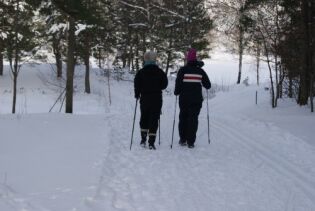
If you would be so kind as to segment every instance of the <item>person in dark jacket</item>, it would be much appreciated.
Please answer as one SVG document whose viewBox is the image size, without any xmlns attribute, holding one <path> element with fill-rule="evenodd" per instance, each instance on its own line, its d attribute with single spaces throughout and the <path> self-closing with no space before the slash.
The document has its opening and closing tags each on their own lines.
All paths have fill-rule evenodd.
<svg viewBox="0 0 315 211">
<path fill-rule="evenodd" d="M 202 93 L 202 86 L 207 89 L 211 89 L 211 84 L 209 79 L 202 67 L 204 63 L 197 60 L 197 54 L 195 49 L 190 49 L 186 56 L 186 65 L 180 69 L 177 75 L 174 94 L 179 96 L 179 105 L 180 109 L 179 118 L 179 133 L 180 139 L 179 144 L 183 146 L 188 145 L 189 148 L 193 148 L 195 143 L 197 128 L 198 130 L 198 118 L 202 105 L 203 100 Z"/>
<path fill-rule="evenodd" d="M 166 88 L 168 84 L 168 80 L 166 74 L 157 66 L 156 61 L 157 54 L 153 51 L 149 51 L 144 54 L 144 68 L 140 69 L 136 75 L 134 80 L 135 96 L 136 100 L 140 98 L 140 105 L 141 115 L 140 119 L 141 137 L 141 146 L 145 147 L 146 145 L 147 136 L 148 136 L 149 148 L 155 150 L 155 145 L 156 133 L 158 126 L 158 119 L 159 121 L 162 105 L 162 90 Z"/>
</svg>

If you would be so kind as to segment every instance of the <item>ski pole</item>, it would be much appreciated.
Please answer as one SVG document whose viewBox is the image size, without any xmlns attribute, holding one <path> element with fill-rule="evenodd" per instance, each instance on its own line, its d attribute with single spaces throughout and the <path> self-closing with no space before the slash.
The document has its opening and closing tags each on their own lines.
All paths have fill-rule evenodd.
<svg viewBox="0 0 315 211">
<path fill-rule="evenodd" d="M 135 109 L 134 114 L 133 122 L 132 133 L 131 138 L 130 149 L 131 151 L 133 140 L 134 129 L 136 114 L 138 102 L 138 99 L 136 99 Z"/>
<path fill-rule="evenodd" d="M 160 118 L 159 121 L 159 146 L 160 144 L 160 138 L 161 140 L 160 135 L 161 137 L 160 128 Z"/>
<path fill-rule="evenodd" d="M 208 89 L 207 91 L 207 116 L 208 130 L 208 142 L 210 145 L 210 132 L 209 117 L 209 111 L 208 98 L 209 98 L 208 93 Z"/>
<path fill-rule="evenodd" d="M 172 139 L 170 148 L 172 149 L 173 143 L 174 134 L 175 122 L 176 114 L 177 100 L 177 95 L 176 97 L 175 106 L 174 119 L 173 124 L 172 135 Z"/>
</svg>

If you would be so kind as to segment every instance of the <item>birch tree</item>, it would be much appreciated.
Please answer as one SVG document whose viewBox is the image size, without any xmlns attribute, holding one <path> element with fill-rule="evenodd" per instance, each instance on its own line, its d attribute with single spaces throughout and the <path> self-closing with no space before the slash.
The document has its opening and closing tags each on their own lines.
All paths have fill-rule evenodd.
<svg viewBox="0 0 315 211">
<path fill-rule="evenodd" d="M 219 32 L 226 36 L 228 40 L 229 40 L 234 44 L 232 48 L 228 46 L 232 51 L 232 52 L 236 51 L 238 53 L 239 59 L 238 71 L 237 84 L 240 84 L 241 80 L 243 61 L 243 57 L 245 49 L 248 43 L 249 39 L 248 29 L 252 23 L 249 12 L 253 9 L 252 8 L 251 0 L 208 0 L 209 7 L 213 14 L 215 19 L 217 28 Z"/>
</svg>

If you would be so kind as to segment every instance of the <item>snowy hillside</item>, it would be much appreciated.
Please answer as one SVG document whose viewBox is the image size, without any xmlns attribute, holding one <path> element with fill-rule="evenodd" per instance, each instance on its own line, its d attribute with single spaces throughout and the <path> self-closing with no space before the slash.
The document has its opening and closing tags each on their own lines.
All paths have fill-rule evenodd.
<svg viewBox="0 0 315 211">
<path fill-rule="evenodd" d="M 157 145 L 157 151 L 140 149 L 139 110 L 137 115 L 133 149 L 129 150 L 133 114 L 135 103 L 133 96 L 133 83 L 129 81 L 111 81 L 112 105 L 108 105 L 107 80 L 94 76 L 100 72 L 93 69 L 92 82 L 92 95 L 83 94 L 83 70 L 77 69 L 76 92 L 74 98 L 74 115 L 59 114 L 60 100 L 49 114 L 48 112 L 61 92 L 46 65 L 37 66 L 25 66 L 20 75 L 17 115 L 10 115 L 12 89 L 8 69 L 0 80 L 0 211 L 99 211 L 110 210 L 146 211 L 150 210 L 163 211 L 245 211 L 310 211 L 315 210 L 315 151 L 314 132 L 315 118 L 307 108 L 299 107 L 288 99 L 280 101 L 279 109 L 271 109 L 269 101 L 269 92 L 262 86 L 230 85 L 225 92 L 218 92 L 209 100 L 211 145 L 207 141 L 207 127 L 206 102 L 204 102 L 199 119 L 196 147 L 192 149 L 177 146 L 178 134 L 176 129 L 174 148 L 170 149 L 175 98 L 172 94 L 174 85 L 174 78 L 170 78 L 169 88 L 164 92 L 164 101 L 161 119 L 161 145 Z M 228 70 L 229 64 L 214 59 L 206 64 L 210 78 L 217 83 L 234 84 L 234 77 L 229 75 Z M 258 90 L 258 105 L 255 104 L 255 94 Z M 245 72 L 245 75 L 253 75 L 253 72 Z"/>
</svg>

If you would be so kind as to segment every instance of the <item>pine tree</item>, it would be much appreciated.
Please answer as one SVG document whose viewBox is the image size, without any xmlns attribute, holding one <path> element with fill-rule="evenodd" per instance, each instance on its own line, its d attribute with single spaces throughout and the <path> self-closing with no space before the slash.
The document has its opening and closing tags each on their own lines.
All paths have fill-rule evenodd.
<svg viewBox="0 0 315 211">
<path fill-rule="evenodd" d="M 161 48 L 159 50 L 163 59 L 163 63 L 166 63 L 166 72 L 168 72 L 169 67 L 178 59 L 183 57 L 189 47 L 195 47 L 199 52 L 200 59 L 207 58 L 210 48 L 210 32 L 213 27 L 213 24 L 207 9 L 205 7 L 204 0 L 194 0 L 189 2 L 185 1 L 173 0 L 171 1 L 164 1 L 164 4 L 160 5 L 160 10 L 161 18 L 159 21 L 157 36 L 161 44 L 157 45 Z"/>
<path fill-rule="evenodd" d="M 67 38 L 68 42 L 67 51 L 67 69 L 66 92 L 66 113 L 73 113 L 73 84 L 75 64 L 75 52 L 76 38 L 75 34 L 76 28 L 76 21 L 83 21 L 87 24 L 94 24 L 98 22 L 97 17 L 96 19 L 97 14 L 93 13 L 95 11 L 89 11 L 85 4 L 86 2 L 82 0 L 53 0 L 54 5 L 60 9 L 63 12 L 68 15 L 67 19 L 68 23 L 68 33 Z"/>
<path fill-rule="evenodd" d="M 8 21 L 9 15 L 8 17 L 9 11 L 11 6 L 9 5 L 7 1 L 2 1 L 4 0 L 0 1 L 0 13 L 2 14 L 0 18 L 0 76 L 4 75 L 3 74 L 4 68 L 3 59 L 4 61 L 4 55 L 6 47 L 6 45 L 5 45 L 7 42 L 9 26 Z"/>
<path fill-rule="evenodd" d="M 266 55 L 269 66 L 272 90 L 275 83 L 275 91 L 272 92 L 272 103 L 273 107 L 277 106 L 277 99 L 282 97 L 283 83 L 288 84 L 287 92 L 289 97 L 296 97 L 299 105 L 306 105 L 310 98 L 312 112 L 313 110 L 313 105 L 314 77 L 314 50 L 315 10 L 315 4 L 313 1 L 303 0 L 296 1 L 292 0 L 268 0 L 261 1 L 251 0 L 249 1 L 257 6 L 257 10 L 252 13 L 252 17 L 256 23 L 256 28 L 260 35 L 264 48 L 264 54 Z"/>
<path fill-rule="evenodd" d="M 118 52 L 120 52 L 123 66 L 128 66 L 133 70 L 138 70 L 143 61 L 142 56 L 147 49 L 156 50 L 159 55 L 159 60 L 164 64 L 167 72 L 169 68 L 175 60 L 182 57 L 189 47 L 194 47 L 201 51 L 201 58 L 208 55 L 210 39 L 209 33 L 212 28 L 212 21 L 204 4 L 204 0 L 196 0 L 188 2 L 176 0 L 166 1 L 161 1 L 157 0 L 153 1 L 145 0 L 140 1 L 131 0 L 127 1 L 119 1 L 115 6 L 117 20 L 118 42 Z"/>
<path fill-rule="evenodd" d="M 35 31 L 33 27 L 33 23 L 34 11 L 31 5 L 29 5 L 26 1 L 20 0 L 11 0 L 7 1 L 9 7 L 5 16 L 10 16 L 11 17 L 8 21 L 6 31 L 7 35 L 6 42 L 6 56 L 8 59 L 10 64 L 10 68 L 13 76 L 13 96 L 12 113 L 16 113 L 17 86 L 17 81 L 18 77 L 21 67 L 21 62 L 27 57 L 31 57 L 34 53 L 36 49 L 35 35 Z"/>
<path fill-rule="evenodd" d="M 48 42 L 49 46 L 51 46 L 53 54 L 54 54 L 56 63 L 56 75 L 58 79 L 62 78 L 63 61 L 65 57 L 65 45 L 67 25 L 65 20 L 66 16 L 62 12 L 57 10 L 56 6 L 50 1 L 43 1 L 40 6 L 40 13 L 44 23 L 42 35 Z"/>
</svg>

